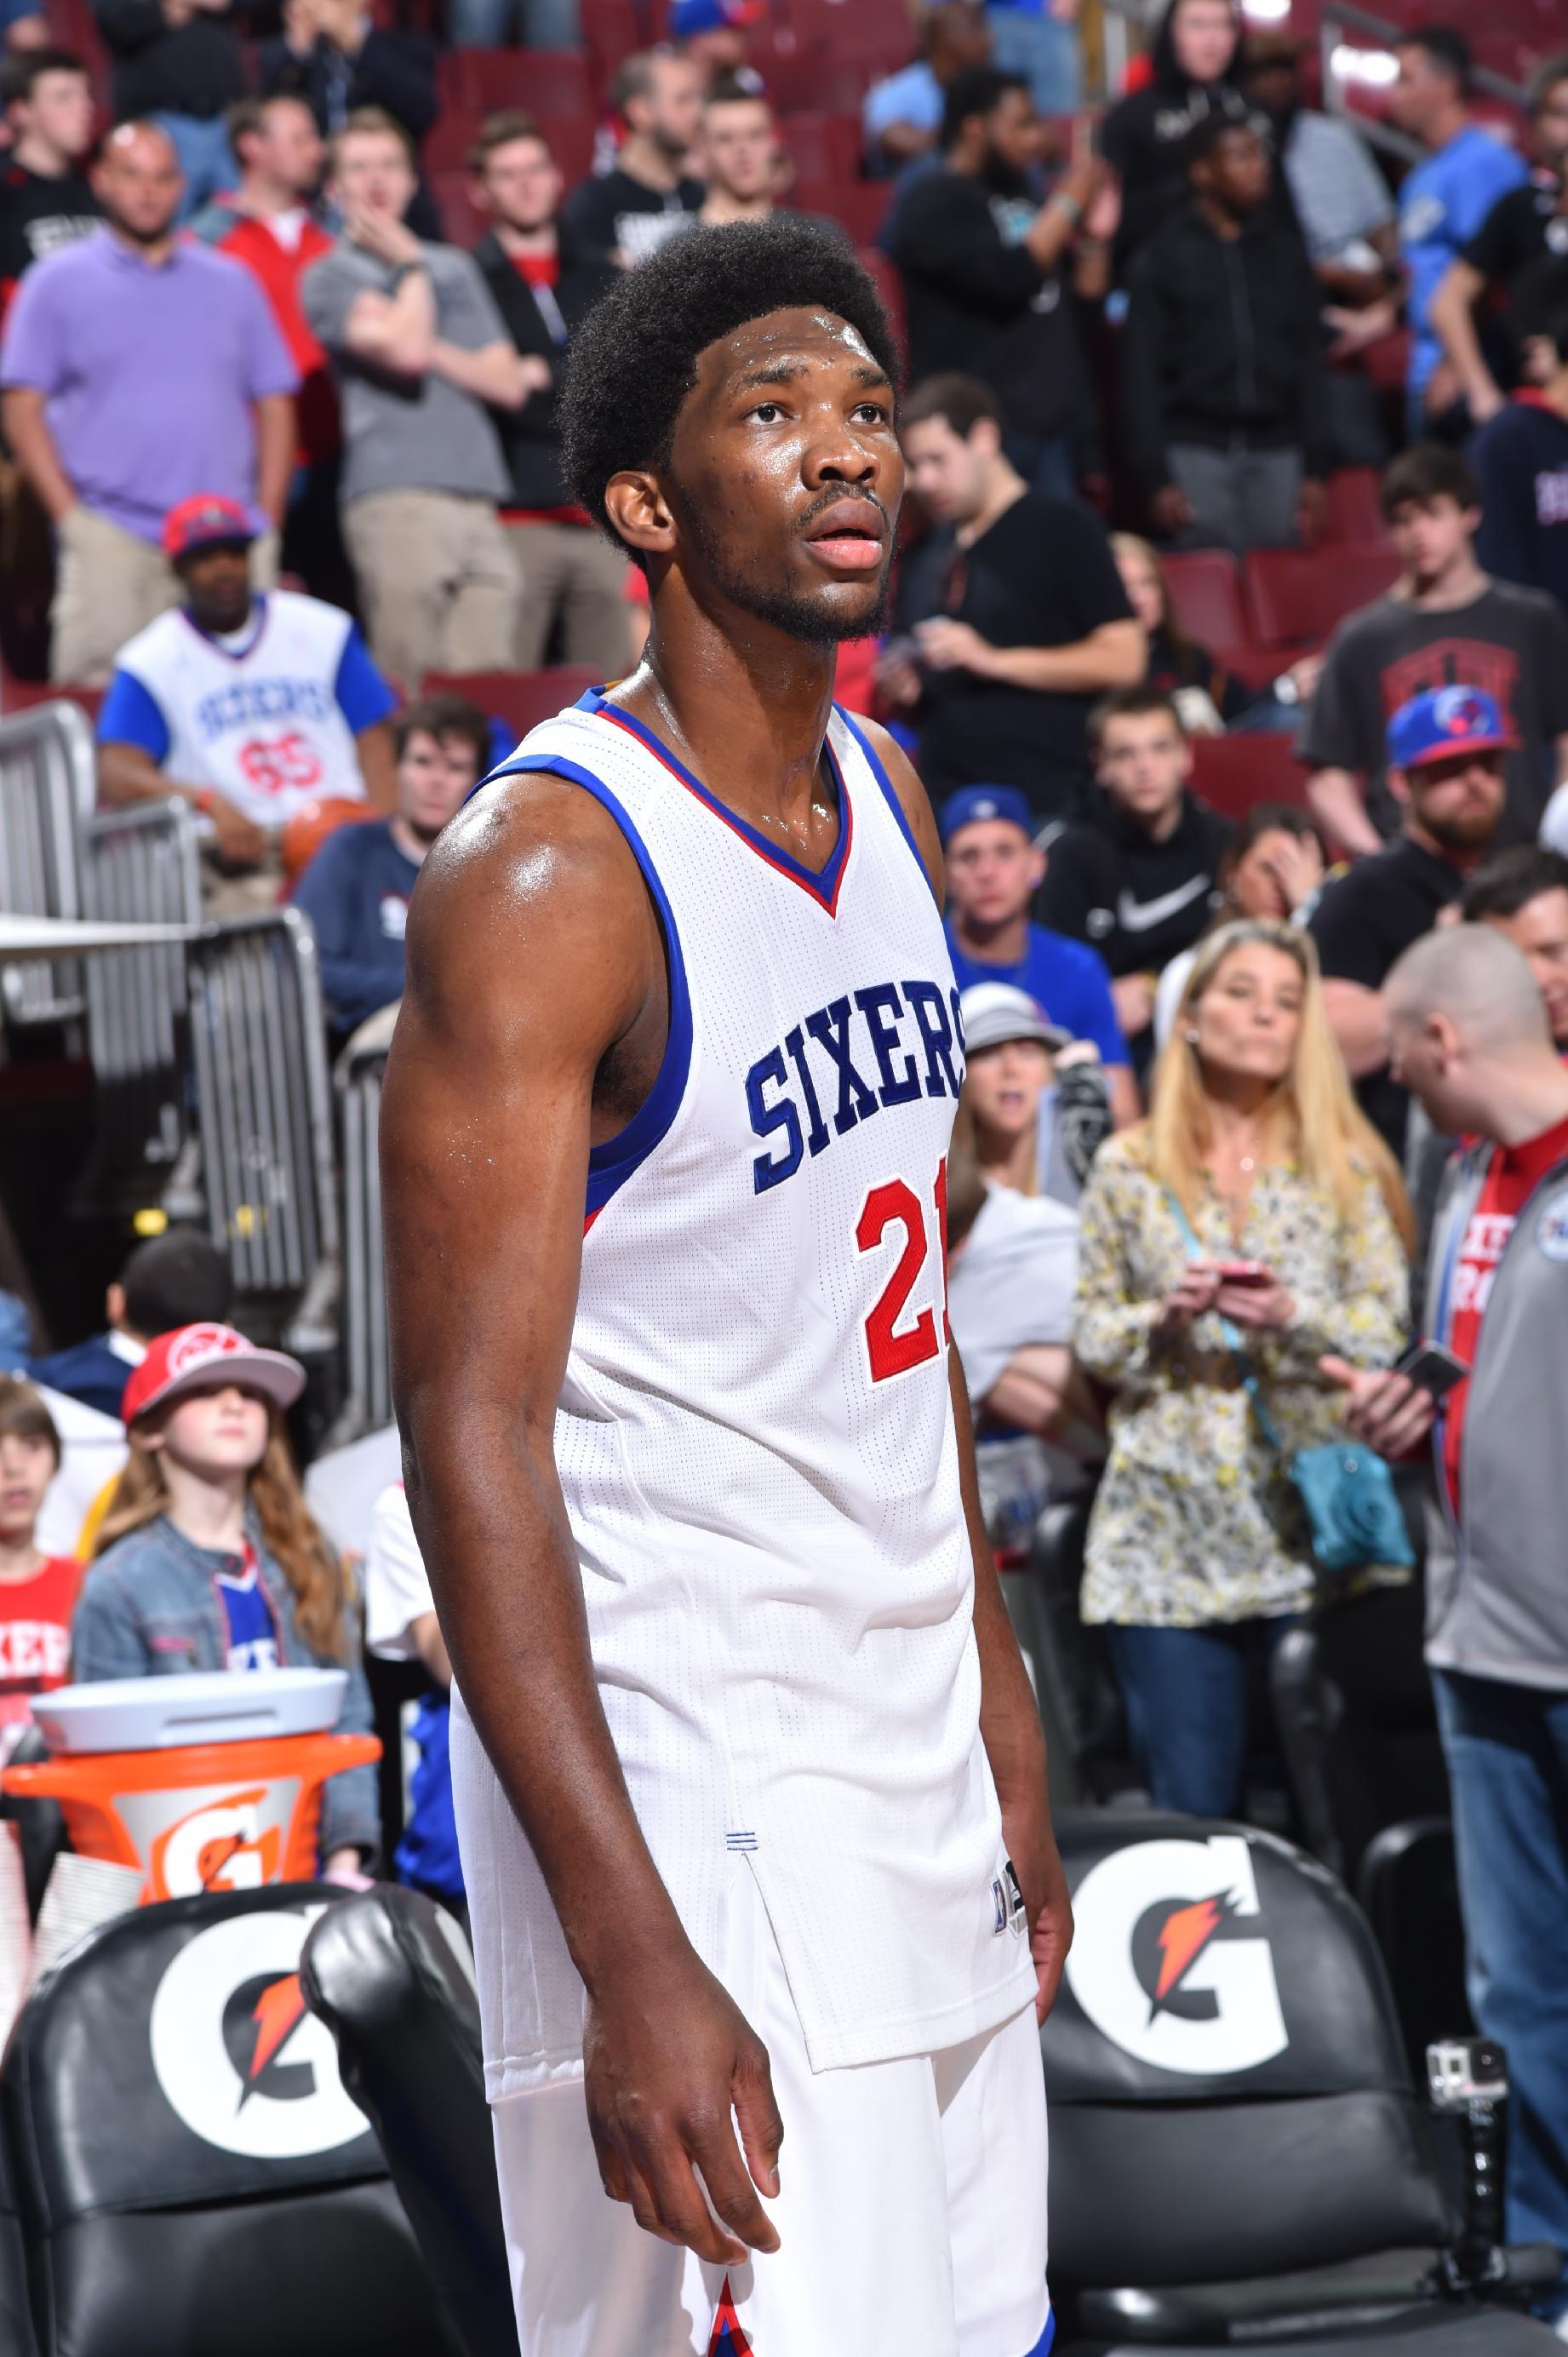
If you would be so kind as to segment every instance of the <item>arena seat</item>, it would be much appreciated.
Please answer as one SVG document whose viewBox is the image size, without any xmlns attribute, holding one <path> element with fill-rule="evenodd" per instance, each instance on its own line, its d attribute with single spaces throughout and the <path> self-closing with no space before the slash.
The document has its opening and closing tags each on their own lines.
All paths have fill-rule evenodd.
<svg viewBox="0 0 1568 2357">
<path fill-rule="evenodd" d="M 1058 1501 L 1047 1506 L 1036 1529 L 1026 1572 L 1009 1576 L 1032 1583 L 1042 1636 L 1034 1654 L 1040 1714 L 1055 1749 L 1066 1753 L 1050 1765 L 1053 1794 L 1061 1789 L 1068 1771 L 1079 1798 L 1103 1803 L 1136 1786 L 1120 1694 L 1114 1679 L 1103 1630 L 1083 1624 L 1078 1608 L 1090 1504 L 1084 1501 Z"/>
<path fill-rule="evenodd" d="M 1314 550 L 1264 550 L 1250 552 L 1242 565 L 1242 583 L 1252 626 L 1247 634 L 1257 643 L 1298 650 L 1321 646 L 1344 617 L 1390 590 L 1400 575 L 1399 560 L 1386 543 L 1331 545 Z"/>
<path fill-rule="evenodd" d="M 483 2078 L 481 2034 L 470 1959 L 461 1931 L 427 1897 L 405 1889 L 386 1885 L 346 1900 L 320 1919 L 306 1945 L 300 1970 L 305 2000 L 332 2032 L 344 2083 L 373 2123 L 430 2272 L 460 2332 L 466 2357 L 488 2357 L 512 2345 L 514 2326 L 506 2248 Z"/>
<path fill-rule="evenodd" d="M 857 259 L 874 282 L 894 329 L 900 350 L 907 350 L 908 339 L 905 293 L 901 275 L 889 257 L 874 245 L 857 248 Z"/>
<path fill-rule="evenodd" d="M 1388 526 L 1382 514 L 1378 469 L 1368 467 L 1338 468 L 1329 476 L 1326 487 L 1327 505 L 1323 545 L 1345 544 L 1372 545 L 1388 543 Z"/>
<path fill-rule="evenodd" d="M 601 85 L 607 83 L 624 59 L 642 48 L 643 35 L 633 0 L 581 0 L 580 12 L 583 33 L 594 71 Z"/>
<path fill-rule="evenodd" d="M 115 1919 L 76 1945 L 34 1991 L 14 2028 L 0 2072 L 0 2113 L 25 2242 L 30 2300 L 42 2357 L 176 2357 L 176 2352 L 220 2352 L 226 2357 L 335 2357 L 367 2349 L 382 2357 L 459 2357 L 370 2126 L 342 2088 L 328 2032 L 305 2009 L 296 1974 L 309 1926 L 340 1893 L 324 1885 L 274 1885 L 152 1905 Z"/>
<path fill-rule="evenodd" d="M 427 174 L 429 188 L 441 215 L 442 233 L 446 242 L 470 253 L 480 236 L 491 226 L 490 219 L 473 203 L 471 177 L 466 169 L 431 170 Z"/>
<path fill-rule="evenodd" d="M 22 2233 L 3 2142 L 0 2138 L 0 2348 L 10 2357 L 38 2357 L 38 2345 L 32 2323 Z"/>
<path fill-rule="evenodd" d="M 1412 1818 L 1381 1829 L 1366 1847 L 1357 1878 L 1356 1894 L 1378 1940 L 1413 2072 L 1420 2072 L 1427 2046 L 1435 2039 L 1467 2032 L 1471 2023 L 1453 1822 L 1444 1815 Z"/>
<path fill-rule="evenodd" d="M 1244 731 L 1222 736 L 1198 735 L 1189 739 L 1193 758 L 1192 790 L 1215 809 L 1230 817 L 1241 818 L 1259 802 L 1282 802 L 1293 808 L 1308 808 L 1305 770 L 1295 757 L 1292 738 L 1274 731 Z"/>
<path fill-rule="evenodd" d="M 444 110 L 487 113 L 503 108 L 519 108 L 547 116 L 591 118 L 596 105 L 586 59 L 576 49 L 466 48 L 447 49 L 438 57 L 437 80 Z"/>
<path fill-rule="evenodd" d="M 1251 634 L 1242 599 L 1240 576 L 1234 558 L 1225 550 L 1201 550 L 1162 555 L 1162 565 L 1174 616 L 1183 632 L 1208 651 L 1248 643 Z"/>
<path fill-rule="evenodd" d="M 558 665 L 531 673 L 426 673 L 422 683 L 423 694 L 451 693 L 464 695 L 494 718 L 503 721 L 520 739 L 537 725 L 578 700 L 588 688 L 604 684 L 591 666 Z"/>
<path fill-rule="evenodd" d="M 800 203 L 810 206 L 814 195 L 857 178 L 861 142 L 859 121 L 854 115 L 813 112 L 792 114 L 782 127 L 784 145 L 797 174 L 797 187 L 793 193 Z"/>
<path fill-rule="evenodd" d="M 1059 2319 L 1056 2357 L 1112 2357 L 1256 2343 L 1280 2357 L 1548 2357 L 1554 2337 L 1533 2319 L 1446 2294 L 1436 2255 L 1455 2249 L 1462 2225 L 1437 2169 L 1424 2107 L 1412 2086 L 1371 1932 L 1347 1893 L 1326 1871 L 1280 1839 L 1217 1821 L 1103 1811 L 1065 1816 L 1057 1828 L 1078 1924 L 1059 1996 L 1041 2039 L 1051 2098 L 1050 2266 Z M 1520 2290 L 1552 2280 L 1559 2254 L 1533 2244 L 1508 2255 L 1507 2277 Z"/>
</svg>

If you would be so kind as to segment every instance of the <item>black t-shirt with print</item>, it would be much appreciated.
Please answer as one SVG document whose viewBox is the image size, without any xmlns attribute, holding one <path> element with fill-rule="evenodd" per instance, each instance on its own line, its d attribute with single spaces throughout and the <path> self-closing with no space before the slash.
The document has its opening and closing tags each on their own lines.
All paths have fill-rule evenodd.
<svg viewBox="0 0 1568 2357">
<path fill-rule="evenodd" d="M 1568 214 L 1560 210 L 1561 186 L 1554 175 L 1538 169 L 1526 183 L 1505 193 L 1491 210 L 1460 256 L 1505 295 L 1503 312 L 1494 323 L 1502 350 L 1493 355 L 1501 361 L 1500 378 L 1510 385 L 1520 382 L 1522 348 L 1528 338 L 1546 333 L 1568 301 Z"/>
<path fill-rule="evenodd" d="M 1386 730 L 1392 715 L 1414 694 L 1446 684 L 1468 684 L 1494 694 L 1521 745 L 1507 759 L 1508 801 L 1496 845 L 1532 842 L 1555 780 L 1554 738 L 1568 731 L 1568 619 L 1553 598 L 1538 590 L 1494 581 L 1466 607 L 1442 611 L 1420 611 L 1391 595 L 1347 618 L 1334 634 L 1297 749 L 1310 768 L 1337 767 L 1365 775 L 1369 814 L 1385 836 L 1397 832 L 1401 813 L 1386 785 Z"/>
<path fill-rule="evenodd" d="M 1074 644 L 1108 622 L 1129 618 L 1132 612 L 1104 529 L 1089 511 L 1029 493 L 1021 497 L 967 550 L 960 548 L 951 526 L 938 528 L 905 562 L 900 574 L 896 629 L 906 632 L 920 620 L 945 614 L 970 623 L 992 645 L 1052 649 Z M 1010 784 L 1023 791 L 1041 819 L 1069 815 L 1089 777 L 1087 723 L 1094 695 L 1018 687 L 957 669 L 924 673 L 924 694 L 917 715 L 920 776 L 934 800 L 969 783 Z"/>
<path fill-rule="evenodd" d="M 687 229 L 707 193 L 702 182 L 684 177 L 671 191 L 656 190 L 618 167 L 607 173 L 587 178 L 570 193 L 561 216 L 577 245 L 600 253 L 620 253 L 628 264 L 646 259 L 671 236 Z"/>
<path fill-rule="evenodd" d="M 1309 922 L 1325 979 L 1342 979 L 1378 991 L 1401 954 L 1434 928 L 1441 909 L 1461 897 L 1464 879 L 1451 865 L 1402 834 L 1375 856 L 1361 860 L 1325 888 Z M 1362 1108 L 1399 1157 L 1403 1157 L 1409 1093 L 1391 1080 L 1386 1066 L 1356 1083 Z"/>
<path fill-rule="evenodd" d="M 13 161 L 0 168 L 0 304 L 29 267 L 97 228 L 102 210 L 85 176 L 72 170 L 59 176 L 44 176 Z"/>
</svg>

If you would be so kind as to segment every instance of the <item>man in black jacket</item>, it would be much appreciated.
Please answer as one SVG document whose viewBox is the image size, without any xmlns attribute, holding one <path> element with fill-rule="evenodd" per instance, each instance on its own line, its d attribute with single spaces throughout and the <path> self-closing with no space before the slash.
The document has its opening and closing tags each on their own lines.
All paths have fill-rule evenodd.
<svg viewBox="0 0 1568 2357">
<path fill-rule="evenodd" d="M 595 666 L 607 681 L 625 672 L 628 640 L 623 590 L 626 562 L 571 500 L 563 476 L 555 414 L 558 380 L 572 334 L 616 273 L 607 255 L 583 248 L 557 219 L 564 182 L 550 148 L 531 115 L 516 109 L 492 115 L 483 124 L 470 158 L 478 199 L 494 223 L 476 247 L 475 257 L 511 339 L 532 373 L 532 388 L 520 410 L 497 415 L 512 487 L 500 516 L 518 557 L 522 581 L 514 659 L 518 670 L 534 670 L 548 659 Z"/>
<path fill-rule="evenodd" d="M 1251 126 L 1212 115 L 1191 135 L 1191 201 L 1146 243 L 1133 268 L 1122 350 L 1125 436 L 1157 531 L 1194 545 L 1219 544 L 1238 552 L 1314 538 L 1322 522 L 1328 461 L 1318 288 L 1300 234 L 1269 210 L 1272 167 L 1262 142 Z"/>
<path fill-rule="evenodd" d="M 1031 489 L 1046 497 L 1071 498 L 1079 477 L 1100 472 L 1096 421 L 1073 312 L 1073 284 L 1086 293 L 1103 293 L 1104 245 L 1084 238 L 1101 208 L 1105 168 L 1092 158 L 1072 166 L 1041 206 L 1031 191 L 1028 168 L 1037 145 L 1039 119 L 1023 79 L 981 66 L 961 72 L 949 89 L 941 133 L 942 168 L 917 176 L 898 203 L 885 240 L 906 281 L 911 382 L 956 372 L 978 379 L 997 398 L 1007 425 L 1007 455 Z"/>
<path fill-rule="evenodd" d="M 155 119 L 175 146 L 185 185 L 177 219 L 183 221 L 232 181 L 233 165 L 225 120 L 228 108 L 242 95 L 247 76 L 241 44 L 242 10 L 232 0 L 92 0 L 93 19 L 113 59 L 114 112 L 117 121 Z"/>
<path fill-rule="evenodd" d="M 1188 792 L 1191 754 L 1177 710 L 1168 695 L 1144 685 L 1112 693 L 1096 707 L 1090 724 L 1099 784 L 1079 822 L 1066 828 L 1051 845 L 1036 912 L 1040 924 L 1092 944 L 1110 969 L 1118 1019 L 1140 1071 L 1152 1054 L 1155 989 L 1162 968 L 1197 940 L 1211 920 L 1217 869 L 1233 825 Z"/>
<path fill-rule="evenodd" d="M 301 96 L 310 107 L 324 139 L 333 137 L 344 128 L 350 113 L 369 108 L 381 109 L 405 131 L 415 152 L 439 113 L 434 44 L 424 34 L 396 27 L 378 27 L 361 0 L 285 0 L 282 36 L 263 43 L 259 61 L 260 94 Z M 408 226 L 422 238 L 438 240 L 443 232 L 439 213 L 423 180 L 406 216 Z"/>
<path fill-rule="evenodd" d="M 1206 121 L 1245 122 L 1251 111 L 1240 85 L 1240 13 L 1230 0 L 1170 0 L 1150 52 L 1151 79 L 1145 86 L 1117 102 L 1106 113 L 1101 129 L 1101 150 L 1122 182 L 1122 207 L 1114 250 L 1115 276 L 1122 284 L 1136 250 L 1159 228 L 1186 195 L 1187 144 L 1197 125 Z"/>
</svg>

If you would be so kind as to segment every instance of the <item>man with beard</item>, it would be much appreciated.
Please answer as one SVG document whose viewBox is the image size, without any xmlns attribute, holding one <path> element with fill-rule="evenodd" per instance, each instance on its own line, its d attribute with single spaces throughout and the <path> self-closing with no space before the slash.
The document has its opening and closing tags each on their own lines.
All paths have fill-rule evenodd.
<svg viewBox="0 0 1568 2357">
<path fill-rule="evenodd" d="M 175 232 L 183 184 L 169 135 L 154 124 L 127 123 L 110 134 L 93 180 L 106 226 L 35 265 L 12 302 L 0 354 L 4 435 L 55 526 L 59 555 L 50 664 L 52 678 L 102 685 L 120 646 L 178 595 L 159 543 L 166 512 L 188 496 L 210 492 L 240 502 L 262 544 L 259 569 L 275 570 L 275 540 L 294 462 L 296 373 L 263 293 L 250 274 Z"/>
<path fill-rule="evenodd" d="M 618 69 L 610 90 L 611 105 L 628 127 L 612 169 L 582 181 L 571 193 L 562 211 L 563 225 L 581 247 L 604 254 L 625 268 L 639 264 L 672 236 L 688 230 L 705 196 L 703 184 L 684 168 L 698 131 L 704 77 L 695 63 L 665 48 L 630 56 Z"/>
<path fill-rule="evenodd" d="M 275 904 L 283 877 L 279 841 L 285 823 L 311 802 L 345 801 L 390 811 L 394 794 L 389 717 L 395 701 L 344 610 L 297 592 L 253 596 L 250 570 L 252 533 L 244 509 L 222 497 L 199 495 L 173 509 L 164 523 L 163 547 L 181 587 L 182 605 L 160 616 L 121 650 L 98 722 L 100 798 L 111 807 L 183 794 L 201 814 L 207 837 L 205 899 L 209 914 L 236 914 Z"/>
<path fill-rule="evenodd" d="M 1402 833 L 1376 855 L 1361 860 L 1326 889 L 1310 921 L 1324 977 L 1325 1009 L 1364 1109 L 1399 1157 L 1404 1155 L 1409 1093 L 1390 1071 L 1390 1034 L 1382 985 L 1399 957 L 1436 923 L 1441 910 L 1462 899 L 1466 879 L 1483 859 L 1502 817 L 1505 796 L 1503 756 L 1516 745 L 1498 702 L 1486 691 L 1465 684 L 1422 692 L 1394 714 L 1388 729 L 1388 786 L 1403 811 Z"/>
<path fill-rule="evenodd" d="M 651 630 L 638 670 L 536 729 L 436 844 L 410 910 L 407 984 L 387 1075 L 381 1133 L 394 1377 L 408 1501 L 455 1673 L 450 1749 L 522 2357 L 640 2357 L 674 2349 L 918 2349 L 948 2357 L 1043 2357 L 1053 2335 L 1045 2279 L 1045 2115 L 1036 2024 L 1058 1986 L 1070 1919 L 1048 1817 L 1040 1722 L 1001 1599 L 979 1505 L 965 1390 L 942 1308 L 942 1204 L 961 1059 L 940 916 L 941 856 L 925 792 L 890 737 L 832 706 L 835 646 L 878 627 L 902 484 L 886 317 L 841 238 L 777 217 L 680 238 L 615 285 L 581 330 L 562 404 L 566 468 L 576 495 L 649 576 Z"/>
<path fill-rule="evenodd" d="M 886 238 L 904 277 L 908 302 L 910 381 L 958 371 L 980 380 L 998 400 L 1008 429 L 1008 457 L 1033 490 L 1053 498 L 1071 498 L 1079 476 L 1099 473 L 1098 429 L 1073 312 L 1072 288 L 1103 293 L 1105 216 L 1105 169 L 1091 156 L 1072 165 L 1041 206 L 1031 189 L 1029 169 L 1038 147 L 1040 123 L 1024 80 L 979 66 L 959 74 L 949 89 L 941 132 L 942 168 L 918 176 L 899 200 Z"/>
</svg>

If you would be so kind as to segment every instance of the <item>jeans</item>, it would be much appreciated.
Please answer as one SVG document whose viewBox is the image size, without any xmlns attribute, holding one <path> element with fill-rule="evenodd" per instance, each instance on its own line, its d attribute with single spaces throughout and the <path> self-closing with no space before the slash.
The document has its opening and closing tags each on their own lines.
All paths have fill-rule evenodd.
<svg viewBox="0 0 1568 2357">
<path fill-rule="evenodd" d="M 573 49 L 581 44 L 579 0 L 453 0 L 448 21 L 453 47 L 500 48 L 517 38 L 525 48 Z"/>
<path fill-rule="evenodd" d="M 1506 2046 L 1513 2093 L 1509 2106 L 1506 2231 L 1509 2242 L 1541 2238 L 1568 2252 L 1568 1695 L 1436 1669 L 1432 1674 L 1453 1796 L 1458 1871 L 1467 1949 L 1467 1986 L 1473 2011 L 1483 2033 Z"/>
<path fill-rule="evenodd" d="M 1199 1816 L 1232 1816 L 1240 1803 L 1246 1747 L 1250 1665 L 1260 1653 L 1265 1661 L 1298 1616 L 1284 1614 L 1264 1620 L 1197 1628 L 1111 1626 L 1108 1632 L 1114 1672 L 1126 1710 L 1133 1755 L 1155 1808 Z"/>
<path fill-rule="evenodd" d="M 176 149 L 186 184 L 177 220 L 186 221 L 220 193 L 234 188 L 238 176 L 224 115 L 205 119 L 170 112 L 160 112 L 153 118 L 167 134 Z"/>
<path fill-rule="evenodd" d="M 1302 478 L 1301 450 L 1224 448 L 1171 443 L 1168 453 L 1172 479 L 1186 494 L 1193 511 L 1192 522 L 1180 535 L 1180 547 L 1223 546 L 1240 555 L 1250 549 L 1291 546 L 1297 541 L 1296 514 Z"/>
<path fill-rule="evenodd" d="M 992 36 L 993 65 L 1002 71 L 1022 75 L 1028 82 L 1036 106 L 1044 114 L 1069 114 L 1079 105 L 1081 92 L 1081 54 L 1077 23 L 1057 20 L 1046 12 L 1049 0 L 1039 9 L 992 5 L 987 11 Z"/>
</svg>

